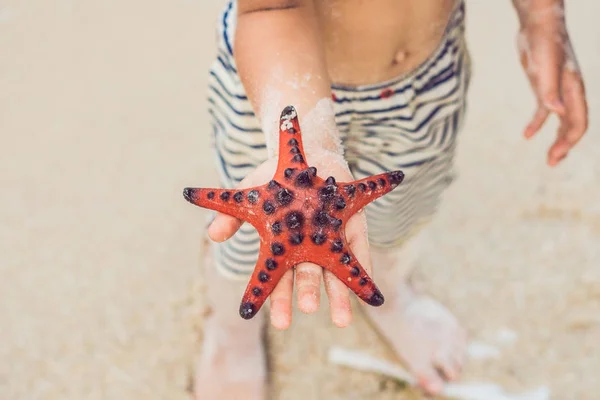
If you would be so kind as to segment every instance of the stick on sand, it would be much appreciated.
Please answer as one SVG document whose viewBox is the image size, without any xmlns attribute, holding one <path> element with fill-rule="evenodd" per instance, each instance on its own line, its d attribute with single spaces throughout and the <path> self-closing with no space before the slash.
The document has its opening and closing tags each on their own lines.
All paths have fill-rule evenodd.
<svg viewBox="0 0 600 400">
<path fill-rule="evenodd" d="M 447 384 L 441 394 L 449 399 L 462 400 L 550 400 L 550 392 L 548 388 L 543 386 L 529 392 L 520 394 L 507 394 L 498 384 L 490 383 L 473 382 L 471 383 L 451 383 Z M 333 346 L 329 351 L 328 358 L 331 363 L 352 368 L 358 370 L 377 373 L 397 379 L 411 386 L 415 386 L 417 381 L 410 373 L 400 366 L 381 359 L 374 358 L 364 353 Z"/>
</svg>

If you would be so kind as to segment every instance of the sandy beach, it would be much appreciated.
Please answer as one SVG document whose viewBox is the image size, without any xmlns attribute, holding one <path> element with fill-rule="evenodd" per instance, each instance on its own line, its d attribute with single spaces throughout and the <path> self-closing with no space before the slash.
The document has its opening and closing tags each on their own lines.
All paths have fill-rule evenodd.
<svg viewBox="0 0 600 400">
<path fill-rule="evenodd" d="M 214 0 L 174 0 L 169 2 L 130 0 L 95 2 L 2 0 L 0 6 L 0 300 L 0 400 L 189 399 L 189 382 L 202 334 L 203 305 L 199 249 L 207 213 L 183 201 L 182 188 L 215 182 L 205 98 L 207 70 L 214 56 L 214 26 L 223 2 Z M 600 3 L 588 1 L 566 2 L 570 33 L 586 80 L 591 122 L 588 134 L 559 168 L 545 166 L 546 151 L 554 137 L 557 123 L 554 118 L 533 141 L 526 142 L 520 134 L 534 111 L 534 99 L 518 62 L 516 47 L 517 20 L 509 1 L 469 0 L 467 29 L 474 67 L 467 122 L 459 143 L 457 162 L 459 177 L 446 196 L 416 277 L 425 288 L 454 311 L 467 328 L 472 339 L 491 344 L 501 351 L 498 358 L 468 361 L 463 381 L 493 381 L 518 392 L 546 385 L 556 400 L 598 400 L 600 360 L 600 140 L 595 117 L 600 111 L 600 33 L 597 26 Z M 332 344 L 392 360 L 389 350 L 358 312 L 352 327 L 341 330 L 330 325 L 327 306 L 314 316 L 295 314 L 293 327 L 286 332 L 268 331 L 272 399 L 421 399 L 420 395 L 378 375 L 330 365 L 325 355 Z M 513 343 L 500 345 L 498 334 L 511 332 Z"/>
</svg>

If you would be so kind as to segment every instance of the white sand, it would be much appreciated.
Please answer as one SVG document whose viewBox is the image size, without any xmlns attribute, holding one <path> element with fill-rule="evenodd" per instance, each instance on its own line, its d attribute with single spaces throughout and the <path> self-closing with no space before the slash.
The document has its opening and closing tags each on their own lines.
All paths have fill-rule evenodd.
<svg viewBox="0 0 600 400">
<path fill-rule="evenodd" d="M 213 24 L 221 2 L 204 0 L 79 2 L 67 0 L 29 2 L 6 0 L 0 3 L 0 320 L 0 399 L 185 399 L 190 366 L 196 350 L 201 320 L 198 284 L 199 241 L 206 215 L 182 200 L 182 187 L 205 184 L 212 161 L 205 107 L 206 70 L 213 56 Z M 506 326 L 519 336 L 498 360 L 470 362 L 464 379 L 493 380 L 515 390 L 549 385 L 557 399 L 597 399 L 600 358 L 597 344 L 600 331 L 600 142 L 594 117 L 600 109 L 600 35 L 597 28 L 598 2 L 567 2 L 571 33 L 587 82 L 592 121 L 589 134 L 558 170 L 544 166 L 545 152 L 554 135 L 555 121 L 534 141 L 527 143 L 519 135 L 533 110 L 532 97 L 515 55 L 516 22 L 509 1 L 469 1 L 468 31 L 475 67 L 468 121 L 457 156 L 460 174 L 434 224 L 436 234 L 422 263 L 420 278 L 432 293 L 452 307 L 476 339 L 488 341 Z M 290 332 L 269 332 L 274 370 L 274 399 L 393 399 L 400 393 L 393 384 L 378 376 L 326 365 L 327 347 L 333 343 L 384 357 L 387 350 L 361 317 L 347 330 L 332 329 L 324 311 L 316 316 L 298 316 Z"/>
</svg>

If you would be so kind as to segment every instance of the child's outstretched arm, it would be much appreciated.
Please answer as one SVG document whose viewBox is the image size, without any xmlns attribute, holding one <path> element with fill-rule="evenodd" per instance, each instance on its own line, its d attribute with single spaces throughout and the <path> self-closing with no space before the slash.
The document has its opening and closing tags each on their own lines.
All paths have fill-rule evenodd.
<svg viewBox="0 0 600 400">
<path fill-rule="evenodd" d="M 328 74 L 323 43 L 313 0 L 238 0 L 238 19 L 234 47 L 234 54 L 238 72 L 254 110 L 262 125 L 269 151 L 269 159 L 246 177 L 239 187 L 248 187 L 265 183 L 272 177 L 276 164 L 279 119 L 281 111 L 288 105 L 293 105 L 298 111 L 306 155 L 309 164 L 317 167 L 321 176 L 332 176 L 341 181 L 353 180 L 343 157 L 331 99 L 331 84 Z M 285 329 L 290 325 L 293 287 L 295 279 L 299 310 L 309 313 L 318 310 L 321 281 L 323 279 L 329 299 L 332 321 L 342 328 L 350 323 L 352 317 L 348 288 L 331 273 L 314 264 L 304 263 L 286 273 L 271 295 L 271 322 L 276 328 Z M 371 267 L 366 231 L 366 220 L 363 212 L 351 218 L 346 227 L 346 236 L 353 252 L 370 274 Z M 222 241 L 232 236 L 242 222 L 220 213 L 209 228 L 209 234 L 213 240 Z"/>
<path fill-rule="evenodd" d="M 239 75 L 243 83 L 254 110 L 262 124 L 270 152 L 276 152 L 277 124 L 281 110 L 288 105 L 294 105 L 302 121 L 310 113 L 319 115 L 318 126 L 314 126 L 308 117 L 307 124 L 302 125 L 304 138 L 311 151 L 325 150 L 341 153 L 331 102 L 331 82 L 328 75 L 323 42 L 313 0 L 238 0 L 238 23 L 236 32 L 234 53 Z M 314 109 L 320 101 L 319 109 Z"/>
<path fill-rule="evenodd" d="M 521 62 L 535 93 L 538 104 L 537 111 L 525 130 L 524 134 L 526 138 L 532 137 L 542 126 L 551 112 L 555 113 L 561 118 L 557 138 L 548 152 L 548 162 L 552 167 L 565 158 L 570 150 L 582 137 L 587 130 L 588 120 L 588 112 L 585 91 L 582 77 L 566 27 L 563 0 L 512 0 L 520 21 L 520 30 L 518 40 Z"/>
</svg>

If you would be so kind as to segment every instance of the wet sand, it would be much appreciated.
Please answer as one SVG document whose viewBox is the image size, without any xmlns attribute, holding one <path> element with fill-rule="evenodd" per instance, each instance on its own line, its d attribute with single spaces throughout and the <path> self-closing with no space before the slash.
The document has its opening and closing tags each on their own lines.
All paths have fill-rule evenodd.
<svg viewBox="0 0 600 400">
<path fill-rule="evenodd" d="M 181 188 L 209 184 L 213 164 L 205 105 L 206 71 L 213 57 L 214 24 L 221 2 L 215 1 L 144 2 L 133 0 L 81 3 L 65 0 L 32 3 L 6 0 L 0 4 L 0 184 L 0 300 L 0 399 L 187 399 L 189 375 L 201 335 L 202 304 L 199 248 L 206 214 L 183 201 Z M 600 109 L 600 35 L 595 27 L 600 5 L 590 2 L 568 2 L 569 29 L 587 82 L 592 123 L 588 135 L 559 169 L 548 169 L 543 161 L 557 125 L 554 119 L 531 143 L 523 140 L 520 133 L 533 112 L 534 103 L 515 53 L 516 20 L 509 2 L 469 1 L 468 32 L 475 67 L 468 117 L 457 155 L 459 178 L 448 192 L 416 277 L 432 294 L 454 310 L 476 340 L 489 341 L 500 329 L 509 328 L 519 336 L 496 361 L 469 361 L 464 380 L 490 380 L 521 391 L 548 384 L 556 399 L 595 399 L 600 388 L 595 371 L 600 369 L 597 341 L 600 333 L 600 144 L 594 117 Z M 374 399 L 421 398 L 379 376 L 326 364 L 327 347 L 334 344 L 389 358 L 391 353 L 359 315 L 350 329 L 332 328 L 325 309 L 315 316 L 295 315 L 293 328 L 284 333 L 269 331 L 273 399 Z"/>
</svg>

